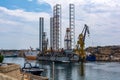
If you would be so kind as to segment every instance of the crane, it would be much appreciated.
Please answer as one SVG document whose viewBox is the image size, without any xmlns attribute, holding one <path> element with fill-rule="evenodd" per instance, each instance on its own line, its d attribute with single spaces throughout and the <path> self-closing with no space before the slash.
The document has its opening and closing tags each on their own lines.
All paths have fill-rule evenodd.
<svg viewBox="0 0 120 80">
<path fill-rule="evenodd" d="M 82 63 L 85 59 L 85 56 L 86 58 L 84 47 L 85 49 L 85 41 L 86 35 L 87 33 L 89 37 L 90 31 L 89 33 L 89 28 L 85 23 L 83 30 L 82 31 L 79 35 L 76 47 L 76 51 L 75 49 L 76 52 L 79 56 L 79 62 L 81 59 Z"/>
</svg>

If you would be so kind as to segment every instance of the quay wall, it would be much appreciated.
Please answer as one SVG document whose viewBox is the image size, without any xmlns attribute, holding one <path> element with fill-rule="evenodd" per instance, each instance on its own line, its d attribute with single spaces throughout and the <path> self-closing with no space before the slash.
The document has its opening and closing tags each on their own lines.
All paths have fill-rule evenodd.
<svg viewBox="0 0 120 80">
<path fill-rule="evenodd" d="M 19 80 L 17 79 L 16 79 L 12 77 L 8 76 L 4 74 L 0 73 L 0 80 Z"/>
<path fill-rule="evenodd" d="M 28 73 L 30 74 L 23 72 L 21 72 L 20 69 L 20 65 L 19 65 L 12 63 L 3 63 L 0 67 L 0 80 L 48 80 L 48 78 L 46 77 L 38 76 Z"/>
<path fill-rule="evenodd" d="M 21 80 L 20 65 L 15 64 L 11 63 L 9 63 L 7 64 L 2 65 L 4 66 L 0 66 L 0 73 L 1 73 L 8 76 L 12 77 L 18 80 Z M 0 80 L 2 80 L 1 78 Z M 4 80 L 4 79 L 3 78 L 3 80 Z"/>
</svg>

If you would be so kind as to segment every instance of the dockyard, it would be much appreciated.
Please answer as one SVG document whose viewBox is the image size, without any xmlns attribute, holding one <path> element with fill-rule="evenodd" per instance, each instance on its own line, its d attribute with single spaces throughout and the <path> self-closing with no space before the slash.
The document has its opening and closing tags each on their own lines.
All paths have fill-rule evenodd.
<svg viewBox="0 0 120 80">
<path fill-rule="evenodd" d="M 83 1 L 79 7 L 77 2 L 66 4 L 68 6 L 63 5 L 59 3 L 54 3 L 54 2 L 49 4 L 44 1 L 45 0 L 42 1 L 38 0 L 40 9 L 40 14 L 39 12 L 39 8 L 38 7 L 33 10 L 34 14 L 32 11 L 31 11 L 20 8 L 21 9 L 16 9 L 20 7 L 17 7 L 15 4 L 11 7 L 15 8 L 14 11 L 10 11 L 9 8 L 4 8 L 0 6 L 0 11 L 4 10 L 2 14 L 6 12 L 10 13 L 6 16 L 12 15 L 12 17 L 8 17 L 8 19 L 12 19 L 15 16 L 15 18 L 17 17 L 18 18 L 13 20 L 17 22 L 17 25 L 13 22 L 8 20 L 4 20 L 0 19 L 0 24 L 4 22 L 3 28 L 5 24 L 11 24 L 13 25 L 9 27 L 15 26 L 13 27 L 17 30 L 15 31 L 11 31 L 11 36 L 7 36 L 7 39 L 4 35 L 3 37 L 1 34 L 8 35 L 7 31 L 12 30 L 11 28 L 6 29 L 3 29 L 0 27 L 1 32 L 0 32 L 1 37 L 2 36 L 0 46 L 0 80 L 120 80 L 119 73 L 120 75 L 120 68 L 119 70 L 120 62 L 120 45 L 116 42 L 119 42 L 119 39 L 110 39 L 115 41 L 109 41 L 111 35 L 107 32 L 111 32 L 115 35 L 114 31 L 116 31 L 116 34 L 120 31 L 118 30 L 114 30 L 113 28 L 117 23 L 107 20 L 107 18 L 109 17 L 105 18 L 99 14 L 107 11 L 105 11 L 100 8 L 98 11 L 92 10 L 95 5 L 94 1 L 90 3 L 89 4 L 90 0 L 85 4 Z M 112 25 L 111 29 L 113 30 L 113 31 L 111 31 L 105 32 L 103 26 L 108 25 L 108 26 Z M 101 22 L 99 22 L 103 20 L 100 20 L 96 22 L 98 18 L 102 18 L 101 17 L 106 20 L 106 23 Z M 76 10 L 80 7 L 83 12 Z M 28 0 L 29 3 L 35 1 L 33 0 Z M 89 38 L 91 38 L 92 42 L 91 44 Z M 46 8 L 45 9 L 44 8 L 42 12 L 42 7 Z M 14 45 L 12 49 L 11 44 Z M 20 46 L 20 48 L 18 48 L 18 43 Z M 38 3 L 33 3 L 37 5 L 38 5 Z M 23 19 L 23 17 L 25 13 L 25 17 Z M 15 36 L 19 34 L 19 37 Z M 104 4 L 107 3 L 103 1 Z M 110 14 L 105 15 L 110 16 Z M 88 16 L 92 16 L 93 17 L 88 17 Z M 95 45 L 92 44 L 95 42 Z M 35 9 L 36 11 L 35 13 L 34 11 Z M 93 13 L 95 14 L 97 15 L 93 15 Z M 24 20 L 26 20 L 25 22 L 24 24 Z M 106 30 L 109 28 L 105 28 Z M 2 18 L 1 15 L 0 18 Z M 80 18 L 77 17 L 80 16 Z M 13 12 L 15 11 L 16 13 Z M 21 13 L 23 14 L 18 14 Z M 19 22 L 16 21 L 18 20 Z M 19 25 L 19 30 L 18 28 Z M 105 36 L 107 37 L 102 37 Z M 103 40 L 105 39 L 106 41 Z M 8 42 L 6 41 L 9 40 Z"/>
</svg>

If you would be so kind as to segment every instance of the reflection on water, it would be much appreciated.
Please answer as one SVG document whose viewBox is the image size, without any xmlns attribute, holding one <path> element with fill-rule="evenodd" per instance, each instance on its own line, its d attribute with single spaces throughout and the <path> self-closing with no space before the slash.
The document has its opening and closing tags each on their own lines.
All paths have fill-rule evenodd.
<svg viewBox="0 0 120 80">
<path fill-rule="evenodd" d="M 84 71 L 85 72 L 84 66 L 85 67 L 83 62 L 81 63 L 80 64 L 80 68 L 81 76 L 84 76 L 85 75 Z"/>
<path fill-rule="evenodd" d="M 56 63 L 52 62 L 53 66 L 52 64 L 52 80 L 56 79 L 55 78 L 55 64 Z"/>
<path fill-rule="evenodd" d="M 81 80 L 79 79 L 84 80 L 84 75 L 81 76 L 80 68 L 81 68 L 79 63 L 74 63 L 76 64 L 72 63 L 60 63 L 62 64 L 59 63 L 55 63 L 54 68 L 54 73 L 56 74 L 54 74 L 55 79 L 53 79 L 53 77 L 51 76 L 54 76 L 50 74 L 53 74 L 53 72 L 51 68 L 53 67 L 49 68 L 47 68 L 47 72 L 46 70 L 43 74 L 45 76 L 47 76 L 51 79 L 49 80 Z M 48 64 L 44 64 L 44 68 L 46 68 L 46 65 Z M 49 64 L 50 67 L 52 64 L 51 62 L 51 65 Z M 49 77 L 48 75 L 49 73 Z"/>
<path fill-rule="evenodd" d="M 116 62 L 106 62 L 108 63 L 100 62 L 84 63 L 83 65 L 84 67 L 81 67 L 81 64 L 79 63 L 54 63 L 54 66 L 52 62 L 39 62 L 40 66 L 41 64 L 44 69 L 45 67 L 45 70 L 42 75 L 45 76 L 46 76 L 50 79 L 48 80 L 120 80 L 120 63 Z M 6 62 L 12 63 L 11 62 L 19 64 L 22 66 L 24 65 L 24 59 L 22 58 L 7 58 L 3 61 Z M 85 70 L 81 76 L 81 68 L 82 68 Z M 33 66 L 35 63 L 35 61 L 30 62 L 32 63 Z"/>
</svg>

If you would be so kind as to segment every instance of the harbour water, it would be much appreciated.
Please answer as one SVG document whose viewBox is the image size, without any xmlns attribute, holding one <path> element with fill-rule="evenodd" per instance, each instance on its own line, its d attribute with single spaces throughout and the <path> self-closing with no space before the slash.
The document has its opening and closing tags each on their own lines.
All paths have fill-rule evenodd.
<svg viewBox="0 0 120 80">
<path fill-rule="evenodd" d="M 40 67 L 44 68 L 46 70 L 41 74 L 44 76 L 48 77 L 49 79 L 50 80 L 120 80 L 120 62 L 92 62 L 84 63 L 84 73 L 85 74 L 81 75 L 81 70 L 79 69 L 81 69 L 80 65 L 82 64 L 78 63 L 60 63 L 44 62 L 38 62 Z M 22 68 L 24 64 L 24 62 L 25 62 L 23 58 L 6 58 L 5 57 L 4 62 L 9 63 L 13 63 L 20 64 Z M 29 61 L 33 64 L 31 65 L 35 65 L 35 62 L 37 61 Z"/>
</svg>

